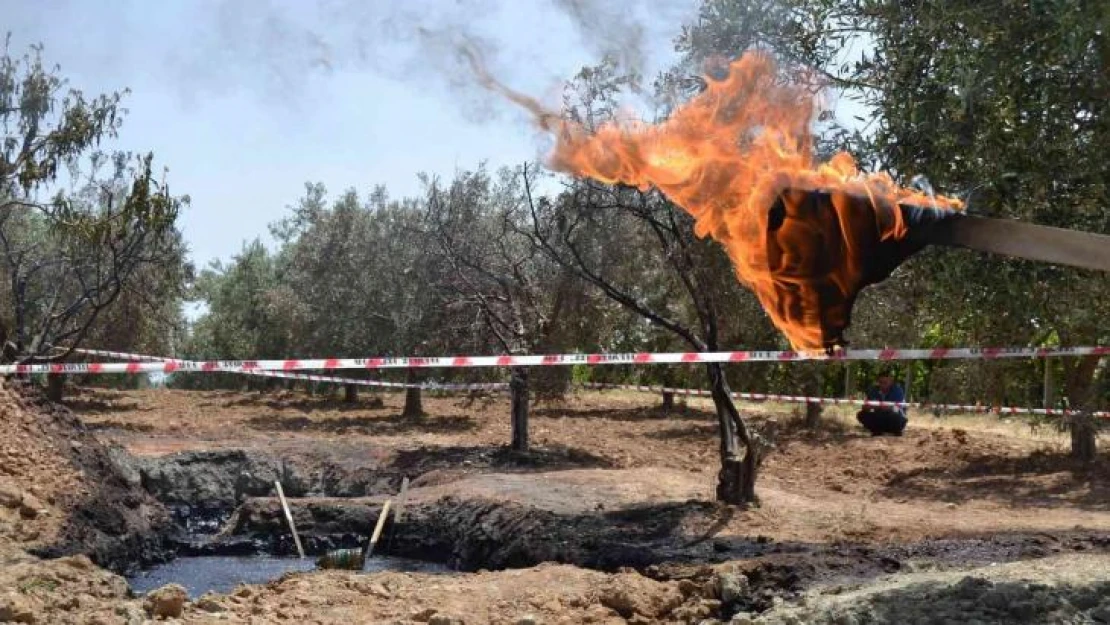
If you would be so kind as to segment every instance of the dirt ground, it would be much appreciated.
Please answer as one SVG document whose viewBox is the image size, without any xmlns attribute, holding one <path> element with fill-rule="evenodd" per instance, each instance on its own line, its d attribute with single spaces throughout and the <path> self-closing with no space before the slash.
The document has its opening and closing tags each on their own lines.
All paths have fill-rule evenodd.
<svg viewBox="0 0 1110 625">
<path fill-rule="evenodd" d="M 716 468 L 715 422 L 707 404 L 695 400 L 668 414 L 654 407 L 659 398 L 636 393 L 586 392 L 532 409 L 530 454 L 509 454 L 508 400 L 501 398 L 426 397 L 421 421 L 400 418 L 400 395 L 364 396 L 357 405 L 296 393 L 83 390 L 66 401 L 97 441 L 152 460 L 192 451 L 243 450 L 326 471 L 345 470 L 411 478 L 412 513 L 449 499 L 481 510 L 451 511 L 441 522 L 470 524 L 448 538 L 464 542 L 482 534 L 500 546 L 515 531 L 529 547 L 496 560 L 489 544 L 467 544 L 473 559 L 513 568 L 465 573 L 300 573 L 224 595 L 193 596 L 179 608 L 181 620 L 198 623 L 606 623 L 695 622 L 835 623 L 936 622 L 931 606 L 947 607 L 953 619 L 975 606 L 980 622 L 1110 622 L 1110 606 L 1101 601 L 1110 581 L 1110 469 L 1106 452 L 1091 466 L 1068 459 L 1061 434 L 993 417 L 948 417 L 914 414 L 905 437 L 866 437 L 845 412 L 829 411 L 819 432 L 803 431 L 791 407 L 771 404 L 742 406 L 748 419 L 775 434 L 776 448 L 765 460 L 759 484 L 761 506 L 744 511 L 711 503 Z M 74 509 L 72 494 L 89 490 L 88 467 L 74 461 L 72 448 L 27 429 L 39 416 L 0 396 L 5 425 L 22 423 L 0 446 L 0 622 L 143 623 L 163 609 L 163 599 L 132 597 L 122 579 L 79 556 L 45 561 L 29 554 L 57 541 Z M 590 558 L 625 541 L 630 549 L 663 554 L 663 561 L 637 562 L 635 553 L 621 554 L 602 566 Z M 295 497 L 295 513 L 311 528 L 313 507 L 338 505 L 335 497 Z M 990 606 L 1017 595 L 1043 598 L 1015 612 Z M 532 543 L 573 543 L 588 544 L 581 553 Z M 379 505 L 387 492 L 345 501 Z M 891 606 L 913 606 L 902 619 Z M 240 511 L 271 504 L 262 498 Z M 167 613 L 177 614 L 170 589 Z"/>
<path fill-rule="evenodd" d="M 656 398 L 643 394 L 583 392 L 560 404 L 535 407 L 530 425 L 536 466 L 497 466 L 497 451 L 509 441 L 508 404 L 504 399 L 425 398 L 426 418 L 419 423 L 399 418 L 402 396 L 384 393 L 381 407 L 351 407 L 334 400 L 289 394 L 155 390 L 130 392 L 99 392 L 69 403 L 102 436 L 143 457 L 180 451 L 219 448 L 262 449 L 285 458 L 331 458 L 400 470 L 420 484 L 439 482 L 456 491 L 463 476 L 468 489 L 549 509 L 563 510 L 694 499 L 711 500 L 716 468 L 715 419 L 702 402 L 667 415 L 652 406 Z M 906 541 L 964 533 L 1090 529 L 1110 530 L 1110 468 L 1104 458 L 1087 467 L 1065 456 L 1063 436 L 1031 429 L 1023 423 L 1000 424 L 995 416 L 941 419 L 916 414 L 904 437 L 870 437 L 845 414 L 829 412 L 824 429 L 814 434 L 798 429 L 788 407 L 748 405 L 745 414 L 755 423 L 777 422 L 777 448 L 765 461 L 759 484 L 762 507 L 735 514 L 720 533 L 761 534 L 776 541 Z M 520 473 L 509 483 L 497 474 Z"/>
</svg>

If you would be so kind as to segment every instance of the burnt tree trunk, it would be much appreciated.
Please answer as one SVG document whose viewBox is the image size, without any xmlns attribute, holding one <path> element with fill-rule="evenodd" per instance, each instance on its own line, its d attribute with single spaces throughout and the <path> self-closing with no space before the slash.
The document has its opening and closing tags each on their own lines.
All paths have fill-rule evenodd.
<svg viewBox="0 0 1110 625">
<path fill-rule="evenodd" d="M 511 370 L 510 382 L 511 402 L 511 446 L 513 450 L 522 451 L 527 451 L 529 447 L 528 424 L 529 401 L 528 372 L 527 368 L 514 366 Z"/>
<path fill-rule="evenodd" d="M 46 394 L 48 399 L 53 402 L 60 402 L 63 400 L 65 379 L 64 375 L 51 373 L 47 374 L 46 385 Z"/>
<path fill-rule="evenodd" d="M 346 384 L 344 387 L 344 402 L 350 404 L 357 403 L 358 399 L 358 386 L 354 384 Z"/>
<path fill-rule="evenodd" d="M 424 414 L 422 406 L 422 389 L 418 387 L 414 386 L 406 389 L 404 406 L 402 412 L 402 417 L 416 419 L 421 418 Z M 406 383 L 414 385 L 419 383 L 419 378 L 414 369 L 409 369 L 407 374 Z"/>
<path fill-rule="evenodd" d="M 710 381 L 711 390 L 720 428 L 720 447 L 721 469 L 719 473 L 716 494 L 717 499 L 732 504 L 744 504 L 757 503 L 755 486 L 761 451 L 759 441 L 748 429 L 735 406 L 721 363 L 708 363 L 706 366 Z M 738 455 L 741 444 L 744 448 L 743 456 Z"/>
</svg>

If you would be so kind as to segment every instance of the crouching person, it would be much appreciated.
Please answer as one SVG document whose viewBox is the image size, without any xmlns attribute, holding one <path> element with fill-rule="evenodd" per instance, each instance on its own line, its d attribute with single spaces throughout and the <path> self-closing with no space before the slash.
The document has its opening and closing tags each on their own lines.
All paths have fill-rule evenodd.
<svg viewBox="0 0 1110 625">
<path fill-rule="evenodd" d="M 875 406 L 865 406 L 857 415 L 857 420 L 874 436 L 888 435 L 901 436 L 908 421 L 904 407 L 900 406 L 883 407 Z M 905 402 L 905 393 L 903 388 L 895 382 L 892 373 L 888 370 L 884 370 L 878 376 L 877 385 L 870 388 L 867 393 L 867 400 L 897 403 Z"/>
</svg>

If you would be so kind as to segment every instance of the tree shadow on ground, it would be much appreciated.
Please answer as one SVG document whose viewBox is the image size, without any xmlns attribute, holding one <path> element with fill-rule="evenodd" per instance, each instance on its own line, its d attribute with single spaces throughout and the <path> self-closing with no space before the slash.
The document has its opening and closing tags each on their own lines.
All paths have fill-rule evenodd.
<svg viewBox="0 0 1110 625">
<path fill-rule="evenodd" d="M 121 421 L 114 419 L 108 419 L 97 421 L 84 421 L 86 427 L 91 431 L 115 430 L 142 433 L 146 433 L 153 432 L 156 428 L 154 425 L 146 423 L 136 423 Z"/>
<path fill-rule="evenodd" d="M 426 446 L 398 451 L 389 468 L 408 475 L 419 476 L 431 471 L 447 469 L 495 469 L 501 472 L 535 472 L 590 468 L 612 468 L 616 466 L 611 460 L 577 448 L 558 445 L 535 446 L 527 451 L 516 451 L 507 446 L 487 445 L 472 446 Z"/>
<path fill-rule="evenodd" d="M 1093 462 L 1087 463 L 1058 452 L 1036 451 L 1025 456 L 1007 457 L 979 454 L 969 457 L 958 466 L 930 466 L 899 472 L 890 478 L 882 492 L 885 497 L 907 497 L 947 501 L 956 503 L 971 500 L 989 500 L 1017 506 L 1066 506 L 1093 511 L 1110 511 L 1110 459 L 1104 454 Z"/>
<path fill-rule="evenodd" d="M 664 429 L 643 434 L 644 437 L 663 441 L 702 441 L 715 439 L 718 435 L 719 431 L 718 423 L 706 424 L 699 423 Z"/>
<path fill-rule="evenodd" d="M 124 393 L 111 389 L 85 388 L 76 388 L 60 403 L 75 413 L 81 414 L 86 413 L 120 413 L 144 410 L 139 402 L 126 397 Z"/>
<path fill-rule="evenodd" d="M 386 409 L 384 402 L 380 397 L 371 397 L 361 398 L 355 402 L 346 402 L 340 397 L 319 396 L 319 397 L 296 395 L 292 396 L 268 395 L 244 396 L 236 396 L 216 405 L 223 407 L 262 407 L 274 410 L 295 410 L 306 413 L 317 411 L 344 412 L 354 412 Z"/>
<path fill-rule="evenodd" d="M 474 430 L 478 426 L 468 416 L 457 416 L 412 418 L 399 415 L 373 416 L 369 415 L 336 417 L 320 416 L 313 418 L 306 416 L 285 416 L 278 414 L 270 414 L 253 417 L 245 422 L 253 429 L 270 431 L 345 433 L 371 435 L 397 435 L 409 433 L 456 433 Z"/>
<path fill-rule="evenodd" d="M 666 411 L 661 407 L 597 408 L 579 409 L 568 407 L 544 407 L 533 409 L 532 415 L 539 418 L 572 418 L 599 419 L 628 422 L 653 421 L 665 422 L 670 421 L 716 421 L 716 415 L 712 412 L 686 407 L 677 407 Z"/>
</svg>

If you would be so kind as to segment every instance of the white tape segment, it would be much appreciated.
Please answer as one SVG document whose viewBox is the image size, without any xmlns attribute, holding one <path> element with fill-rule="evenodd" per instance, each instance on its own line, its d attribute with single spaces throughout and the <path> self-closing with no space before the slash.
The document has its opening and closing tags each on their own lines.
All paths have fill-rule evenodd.
<svg viewBox="0 0 1110 625">
<path fill-rule="evenodd" d="M 874 361 L 968 359 L 1042 358 L 1071 356 L 1110 355 L 1110 346 L 1061 348 L 967 348 L 838 350 L 831 352 L 753 351 L 663 353 L 631 353 L 471 356 L 340 358 L 228 361 L 189 361 L 169 359 L 157 362 L 16 364 L 0 366 L 0 374 L 20 374 L 39 373 L 76 374 L 206 372 L 237 372 L 362 369 L 567 366 L 580 365 L 734 363 L 812 360 L 837 361 L 869 360 Z"/>
</svg>

